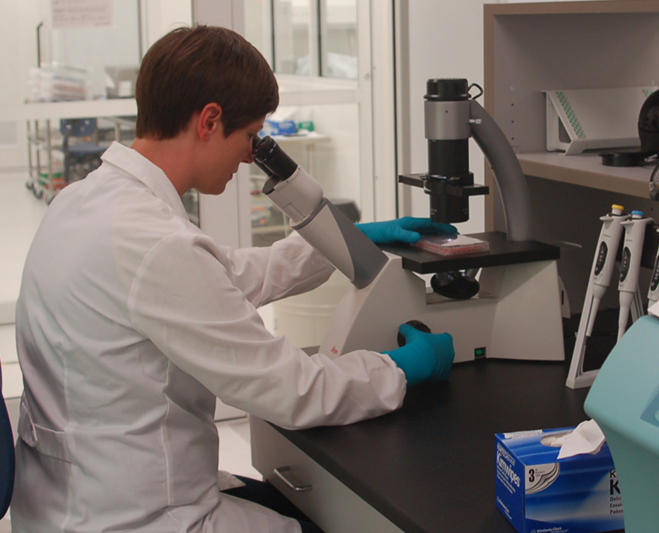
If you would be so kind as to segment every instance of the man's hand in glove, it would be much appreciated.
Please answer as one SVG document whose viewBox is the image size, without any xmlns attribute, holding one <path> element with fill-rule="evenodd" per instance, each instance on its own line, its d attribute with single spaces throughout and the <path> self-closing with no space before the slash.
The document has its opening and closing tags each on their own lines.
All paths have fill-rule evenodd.
<svg viewBox="0 0 659 533">
<path fill-rule="evenodd" d="M 370 240 L 376 244 L 409 243 L 414 243 L 420 240 L 423 235 L 441 233 L 457 233 L 456 228 L 449 224 L 434 223 L 428 218 L 403 217 L 403 218 L 387 221 L 356 224 L 356 227 L 362 231 Z"/>
<path fill-rule="evenodd" d="M 406 343 L 403 347 L 386 352 L 396 364 L 405 374 L 409 387 L 430 380 L 436 381 L 445 380 L 449 378 L 455 354 L 453 346 L 452 336 L 448 333 L 436 334 L 427 333 L 416 329 L 408 324 L 403 324 L 399 329 L 400 333 L 405 337 Z"/>
</svg>

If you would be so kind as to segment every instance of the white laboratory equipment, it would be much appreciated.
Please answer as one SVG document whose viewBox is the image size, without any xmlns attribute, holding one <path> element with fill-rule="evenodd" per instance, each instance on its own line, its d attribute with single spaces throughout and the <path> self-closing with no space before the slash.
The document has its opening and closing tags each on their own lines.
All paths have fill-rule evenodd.
<svg viewBox="0 0 659 533">
<path fill-rule="evenodd" d="M 271 138 L 262 139 L 255 145 L 255 161 L 270 177 L 263 192 L 293 220 L 292 226 L 352 281 L 337 309 L 320 348 L 327 356 L 337 356 L 356 349 L 389 350 L 396 348 L 398 326 L 410 320 L 420 321 L 435 333 L 447 331 L 453 335 L 457 361 L 467 361 L 481 356 L 516 359 L 562 360 L 564 356 L 559 284 L 556 266 L 558 248 L 533 241 L 530 200 L 524 175 L 510 144 L 490 115 L 476 102 L 465 79 L 428 80 L 425 107 L 429 170 L 428 174 L 401 176 L 401 182 L 424 188 L 430 198 L 430 217 L 435 222 L 459 222 L 469 219 L 469 196 L 488 193 L 487 187 L 475 185 L 469 167 L 468 141 L 472 135 L 493 167 L 506 213 L 506 234 L 494 232 L 477 235 L 490 243 L 490 251 L 445 259 L 421 250 L 392 247 L 383 252 L 370 242 L 325 199 L 319 186 L 307 173 L 285 155 Z M 431 291 L 419 274 L 444 273 Z M 482 269 L 478 281 L 473 275 Z"/>
</svg>

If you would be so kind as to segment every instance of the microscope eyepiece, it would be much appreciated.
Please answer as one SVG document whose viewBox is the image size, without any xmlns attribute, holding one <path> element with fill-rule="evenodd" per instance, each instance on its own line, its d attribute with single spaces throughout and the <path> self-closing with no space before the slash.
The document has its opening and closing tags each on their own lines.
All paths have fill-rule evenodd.
<svg viewBox="0 0 659 533">
<path fill-rule="evenodd" d="M 254 162 L 270 177 L 278 181 L 282 181 L 288 178 L 297 170 L 298 166 L 279 146 L 271 137 L 267 136 L 261 139 L 253 138 L 253 150 Z"/>
</svg>

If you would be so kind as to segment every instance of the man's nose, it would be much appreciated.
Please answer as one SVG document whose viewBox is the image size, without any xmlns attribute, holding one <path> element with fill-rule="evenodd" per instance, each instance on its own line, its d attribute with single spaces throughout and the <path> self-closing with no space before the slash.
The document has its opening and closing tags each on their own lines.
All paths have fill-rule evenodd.
<svg viewBox="0 0 659 533">
<path fill-rule="evenodd" d="M 250 164 L 251 163 L 254 161 L 254 158 L 252 150 L 250 148 L 250 150 L 246 152 L 245 156 L 242 158 L 241 162 L 244 163 Z"/>
</svg>

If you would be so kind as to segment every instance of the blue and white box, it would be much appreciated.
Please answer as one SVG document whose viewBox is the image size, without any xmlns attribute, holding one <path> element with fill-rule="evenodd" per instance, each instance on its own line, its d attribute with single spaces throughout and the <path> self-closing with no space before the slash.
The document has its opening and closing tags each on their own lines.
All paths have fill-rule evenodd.
<svg viewBox="0 0 659 533">
<path fill-rule="evenodd" d="M 497 434 L 495 451 L 496 473 L 496 506 L 520 533 L 590 533 L 620 530 L 624 528 L 622 501 L 613 459 L 606 442 L 596 454 L 584 454 L 558 460 L 562 439 L 575 428 L 556 429 Z"/>
<path fill-rule="evenodd" d="M 294 135 L 297 131 L 297 126 L 294 120 L 280 120 L 266 119 L 264 125 L 264 130 L 267 135 Z"/>
</svg>

